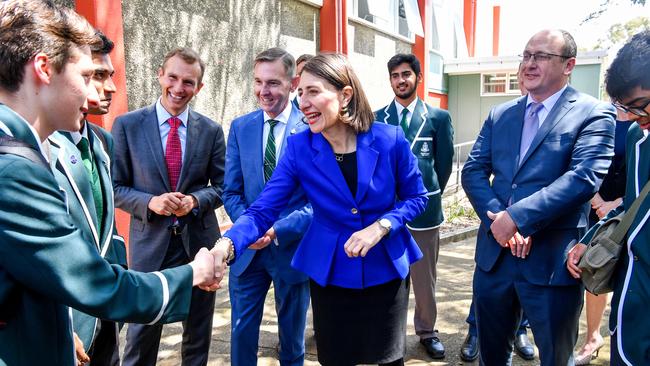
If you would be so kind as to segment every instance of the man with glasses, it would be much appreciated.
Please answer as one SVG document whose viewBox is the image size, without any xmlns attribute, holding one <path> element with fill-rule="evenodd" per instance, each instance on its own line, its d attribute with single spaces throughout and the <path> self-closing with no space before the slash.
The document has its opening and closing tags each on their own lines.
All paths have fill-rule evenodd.
<svg viewBox="0 0 650 366">
<path fill-rule="evenodd" d="M 559 30 L 542 30 L 530 39 L 524 50 L 522 71 L 523 83 L 529 95 L 496 106 L 489 114 L 463 169 L 462 184 L 481 221 L 476 248 L 476 266 L 473 285 L 480 351 L 480 364 L 485 365 L 505 365 L 510 363 L 515 334 L 523 310 L 528 316 L 540 354 L 541 365 L 573 365 L 573 348 L 577 339 L 578 321 L 582 304 L 582 285 L 564 269 L 565 253 L 586 230 L 589 199 L 596 193 L 613 156 L 614 112 L 612 107 L 577 91 L 567 83 L 575 64 L 576 45 L 570 33 Z"/>
<path fill-rule="evenodd" d="M 627 114 L 628 119 L 635 122 L 630 128 L 627 134 L 627 184 L 623 204 L 603 218 L 568 254 L 567 267 L 574 277 L 580 278 L 580 270 L 577 265 L 586 247 L 594 232 L 603 222 L 629 208 L 650 179 L 649 158 L 650 154 L 647 131 L 650 127 L 650 37 L 650 31 L 647 30 L 636 35 L 620 50 L 606 74 L 606 90 L 618 109 Z M 650 268 L 650 226 L 648 226 L 648 208 L 650 198 L 645 198 L 641 205 L 639 212 L 628 232 L 626 247 L 622 250 L 617 271 L 614 275 L 614 291 L 611 301 L 610 329 L 615 330 L 611 337 L 611 365 L 637 365 L 648 364 L 648 345 L 650 341 L 650 317 L 643 315 L 647 309 L 650 292 L 647 285 Z"/>
</svg>

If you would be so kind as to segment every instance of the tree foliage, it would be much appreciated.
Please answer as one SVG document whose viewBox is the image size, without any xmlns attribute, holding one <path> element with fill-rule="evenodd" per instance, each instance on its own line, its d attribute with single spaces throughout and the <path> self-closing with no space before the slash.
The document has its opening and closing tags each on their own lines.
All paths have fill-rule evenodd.
<svg viewBox="0 0 650 366">
<path fill-rule="evenodd" d="M 610 5 L 616 1 L 614 0 L 603 0 L 598 9 L 588 14 L 585 18 L 581 23 L 582 24 L 599 17 L 606 12 Z M 631 4 L 636 5 L 645 6 L 647 0 L 628 0 Z"/>
<path fill-rule="evenodd" d="M 630 20 L 625 23 L 618 23 L 611 26 L 608 30 L 606 38 L 600 38 L 596 44 L 595 49 L 602 49 L 607 50 L 616 44 L 623 43 L 636 34 L 644 30 L 650 30 L 650 19 L 646 17 L 641 16 Z"/>
</svg>

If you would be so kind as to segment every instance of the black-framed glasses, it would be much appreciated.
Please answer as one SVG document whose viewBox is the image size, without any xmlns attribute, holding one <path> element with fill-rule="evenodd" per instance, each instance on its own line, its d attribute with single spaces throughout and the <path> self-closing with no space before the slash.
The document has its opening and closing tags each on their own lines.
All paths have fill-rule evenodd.
<svg viewBox="0 0 650 366">
<path fill-rule="evenodd" d="M 614 101 L 613 104 L 616 108 L 626 113 L 630 113 L 640 117 L 646 117 L 650 115 L 645 109 L 650 105 L 650 99 L 649 99 L 642 105 L 637 106 L 631 107 L 633 106 L 627 106 L 617 101 Z"/>
<path fill-rule="evenodd" d="M 521 58 L 523 62 L 527 62 L 532 59 L 533 61 L 538 62 L 545 62 L 549 61 L 552 57 L 559 57 L 565 59 L 567 59 L 573 57 L 573 56 L 562 55 L 543 52 L 539 52 L 533 53 L 525 52 L 521 55 L 518 56 L 521 57 Z"/>
</svg>

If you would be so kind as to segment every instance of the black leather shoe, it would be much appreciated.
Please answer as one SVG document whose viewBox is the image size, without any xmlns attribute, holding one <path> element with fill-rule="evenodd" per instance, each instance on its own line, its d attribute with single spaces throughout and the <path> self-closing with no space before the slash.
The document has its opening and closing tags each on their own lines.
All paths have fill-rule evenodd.
<svg viewBox="0 0 650 366">
<path fill-rule="evenodd" d="M 462 360 L 467 362 L 471 362 L 477 359 L 479 354 L 479 350 L 478 339 L 476 335 L 472 335 L 468 334 L 465 339 L 462 345 L 461 344 L 460 356 Z"/>
<path fill-rule="evenodd" d="M 530 341 L 526 333 L 516 335 L 514 344 L 514 348 L 517 354 L 522 358 L 526 360 L 533 360 L 535 357 L 535 353 L 533 344 Z"/>
<path fill-rule="evenodd" d="M 444 346 L 441 341 L 436 337 L 432 337 L 434 338 L 420 339 L 420 342 L 424 347 L 427 353 L 434 359 L 441 359 L 445 357 L 445 351 Z"/>
</svg>

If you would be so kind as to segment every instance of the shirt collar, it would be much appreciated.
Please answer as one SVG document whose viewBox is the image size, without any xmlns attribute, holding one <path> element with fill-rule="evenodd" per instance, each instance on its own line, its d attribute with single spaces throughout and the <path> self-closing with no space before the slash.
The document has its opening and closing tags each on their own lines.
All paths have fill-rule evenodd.
<svg viewBox="0 0 650 366">
<path fill-rule="evenodd" d="M 567 88 L 568 84 L 564 84 L 566 85 L 558 91 L 541 102 L 547 112 L 550 112 L 562 94 L 565 90 Z M 529 93 L 527 97 L 526 108 L 527 108 L 534 102 L 535 102 L 530 95 Z"/>
<path fill-rule="evenodd" d="M 71 132 L 70 133 L 71 136 L 75 145 L 77 145 L 81 141 L 82 137 L 89 139 L 88 136 L 88 125 L 89 121 L 85 120 L 81 131 Z"/>
<path fill-rule="evenodd" d="M 292 103 L 288 99 L 287 104 L 282 112 L 274 118 L 271 118 L 264 110 L 263 115 L 265 124 L 268 120 L 272 119 L 277 121 L 286 125 L 290 116 L 292 108 Z"/>
<path fill-rule="evenodd" d="M 161 103 L 161 98 L 160 96 L 156 104 L 156 112 L 158 120 L 159 126 L 166 122 L 169 118 L 174 117 L 163 107 Z M 174 116 L 181 120 L 182 125 L 186 127 L 189 115 L 189 104 L 183 112 L 182 112 L 176 116 Z"/>
<path fill-rule="evenodd" d="M 415 98 L 406 108 L 411 114 L 412 115 L 417 104 L 417 102 L 419 98 Z M 403 110 L 405 107 L 400 104 L 399 102 L 395 101 L 396 108 L 398 116 L 401 118 L 401 114 Z"/>
</svg>

